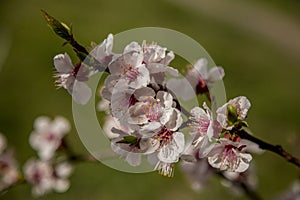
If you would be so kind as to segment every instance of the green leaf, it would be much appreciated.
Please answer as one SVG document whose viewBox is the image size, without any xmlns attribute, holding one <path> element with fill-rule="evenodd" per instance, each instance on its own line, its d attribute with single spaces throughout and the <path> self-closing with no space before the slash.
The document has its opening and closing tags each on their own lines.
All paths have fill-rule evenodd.
<svg viewBox="0 0 300 200">
<path fill-rule="evenodd" d="M 46 12 L 46 11 L 42 10 L 41 11 L 47 23 L 54 32 L 59 36 L 64 39 L 68 41 L 68 42 L 72 40 L 73 36 L 72 35 L 72 29 L 62 22 L 61 22 L 50 15 Z"/>
<path fill-rule="evenodd" d="M 129 144 L 131 146 L 137 145 L 139 141 L 139 139 L 137 137 L 133 136 L 124 136 L 122 140 L 121 140 L 116 143 L 122 143 Z"/>
<path fill-rule="evenodd" d="M 238 121 L 238 117 L 236 108 L 233 106 L 229 104 L 227 107 L 227 114 L 229 123 L 227 124 L 231 125 Z"/>
</svg>

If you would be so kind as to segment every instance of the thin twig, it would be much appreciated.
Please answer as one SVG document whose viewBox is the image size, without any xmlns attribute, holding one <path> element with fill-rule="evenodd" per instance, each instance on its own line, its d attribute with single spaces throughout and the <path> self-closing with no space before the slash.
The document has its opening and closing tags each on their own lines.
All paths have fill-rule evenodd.
<svg viewBox="0 0 300 200">
<path fill-rule="evenodd" d="M 253 142 L 257 144 L 261 149 L 270 151 L 282 157 L 289 162 L 299 167 L 300 167 L 300 160 L 289 153 L 283 149 L 283 147 L 279 145 L 273 145 L 255 137 L 244 130 L 242 129 L 237 132 L 239 136 L 243 139 L 246 139 Z"/>
</svg>

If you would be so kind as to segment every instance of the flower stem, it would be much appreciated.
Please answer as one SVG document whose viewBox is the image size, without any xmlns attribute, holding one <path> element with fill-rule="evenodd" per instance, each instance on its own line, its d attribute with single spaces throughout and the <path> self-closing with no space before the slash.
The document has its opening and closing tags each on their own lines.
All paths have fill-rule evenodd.
<svg viewBox="0 0 300 200">
<path fill-rule="evenodd" d="M 281 145 L 273 145 L 255 137 L 249 134 L 249 133 L 242 129 L 238 131 L 238 134 L 242 139 L 246 139 L 255 143 L 258 144 L 261 149 L 270 151 L 282 157 L 289 162 L 299 167 L 300 167 L 300 160 L 289 153 L 286 150 L 285 151 Z"/>
</svg>

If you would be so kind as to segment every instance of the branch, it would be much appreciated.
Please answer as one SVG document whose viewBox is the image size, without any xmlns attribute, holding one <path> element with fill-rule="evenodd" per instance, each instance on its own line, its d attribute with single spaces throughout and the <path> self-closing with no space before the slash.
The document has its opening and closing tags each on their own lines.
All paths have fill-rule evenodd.
<svg viewBox="0 0 300 200">
<path fill-rule="evenodd" d="M 266 142 L 251 135 L 249 133 L 242 129 L 243 130 L 239 130 L 237 133 L 242 139 L 246 139 L 255 143 L 258 144 L 261 149 L 270 151 L 282 157 L 289 162 L 299 167 L 300 167 L 300 160 L 289 153 L 282 148 L 282 146 L 278 145 L 273 145 Z"/>
<path fill-rule="evenodd" d="M 91 55 L 89 53 L 87 49 L 76 41 L 72 32 L 72 28 L 66 25 L 65 23 L 61 22 L 52 16 L 47 13 L 46 11 L 42 10 L 41 9 L 42 14 L 44 17 L 48 25 L 54 32 L 57 35 L 61 38 L 65 40 L 65 44 L 70 44 L 73 48 L 80 60 L 86 64 L 93 67 L 99 71 L 100 72 L 105 71 L 109 72 L 108 68 L 104 68 L 98 60 Z"/>
</svg>

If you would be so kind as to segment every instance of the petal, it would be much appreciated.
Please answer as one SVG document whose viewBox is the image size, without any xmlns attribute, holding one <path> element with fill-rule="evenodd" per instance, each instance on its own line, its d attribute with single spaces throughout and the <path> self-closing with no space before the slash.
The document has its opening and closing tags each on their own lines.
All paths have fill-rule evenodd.
<svg viewBox="0 0 300 200">
<path fill-rule="evenodd" d="M 54 133 L 58 133 L 60 135 L 62 134 L 63 136 L 66 132 L 70 131 L 70 125 L 69 121 L 65 118 L 60 116 L 57 116 L 54 120 L 51 125 L 51 128 Z"/>
<path fill-rule="evenodd" d="M 144 110 L 145 112 L 145 106 L 146 108 L 147 104 L 142 102 L 138 102 L 140 103 L 137 103 L 133 106 L 130 107 L 128 111 L 129 113 L 130 118 L 128 119 L 128 123 L 133 124 L 146 124 L 148 121 L 147 115 L 146 117 Z"/>
<path fill-rule="evenodd" d="M 172 142 L 168 144 L 163 146 L 160 150 L 158 154 L 158 157 L 160 161 L 167 163 L 171 163 L 178 162 L 179 156 L 183 151 L 184 149 L 184 135 L 180 132 L 176 132 L 172 135 L 173 139 Z"/>
<path fill-rule="evenodd" d="M 137 52 L 141 52 L 142 50 L 141 46 L 137 43 L 138 42 L 133 41 L 124 48 L 124 52 L 123 52 L 124 54 L 135 51 Z"/>
<path fill-rule="evenodd" d="M 158 129 L 162 126 L 162 124 L 158 122 L 150 122 L 147 124 L 143 125 L 141 129 L 141 133 L 153 132 Z"/>
<path fill-rule="evenodd" d="M 139 166 L 141 163 L 141 154 L 137 153 L 130 153 L 129 151 L 128 155 L 127 155 L 125 160 L 129 163 L 128 164 L 135 167 L 135 166 Z"/>
<path fill-rule="evenodd" d="M 61 193 L 65 192 L 69 189 L 70 185 L 70 182 L 67 180 L 63 179 L 59 179 L 55 181 L 55 184 L 53 184 L 54 190 L 57 192 Z"/>
<path fill-rule="evenodd" d="M 57 72 L 62 73 L 66 73 L 64 74 L 70 73 L 73 69 L 74 67 L 68 54 L 66 53 L 64 54 L 59 54 L 54 57 L 54 65 L 57 71 Z"/>
<path fill-rule="evenodd" d="M 162 91 L 158 91 L 156 97 L 157 95 L 157 99 L 159 99 L 162 106 L 166 108 L 168 108 L 172 107 L 173 102 L 173 98 L 171 94 L 167 92 Z"/>
<path fill-rule="evenodd" d="M 74 101 L 79 104 L 83 105 L 87 104 L 90 99 L 92 95 L 92 91 L 91 90 L 87 84 L 83 82 L 77 81 L 76 81 L 73 88 L 72 96 Z"/>
<path fill-rule="evenodd" d="M 129 86 L 135 89 L 142 88 L 140 87 L 145 87 L 149 84 L 150 80 L 150 77 L 148 69 L 144 66 L 146 65 L 141 65 L 137 67 L 139 74 L 136 79 L 136 80 L 129 83 Z"/>
<path fill-rule="evenodd" d="M 173 141 L 176 147 L 176 151 L 179 153 L 182 153 L 184 149 L 185 143 L 184 134 L 180 132 L 176 132 L 172 134 L 173 138 Z"/>
<path fill-rule="evenodd" d="M 36 118 L 34 122 L 34 127 L 36 130 L 36 132 L 42 132 L 47 131 L 47 128 L 48 130 L 51 122 L 51 121 L 49 117 L 45 116 L 41 116 L 37 118 Z"/>
<path fill-rule="evenodd" d="M 195 119 L 195 120 L 199 120 L 199 119 L 204 117 L 205 119 L 209 119 L 209 116 L 208 118 L 207 114 L 204 109 L 203 109 L 199 107 L 195 107 L 190 111 L 193 116 Z"/>
<path fill-rule="evenodd" d="M 188 80 L 184 78 L 185 79 L 176 79 L 172 78 L 168 80 L 166 84 L 168 89 L 174 93 L 177 99 L 179 98 L 185 101 L 187 101 L 192 99 L 196 97 L 195 91 L 194 91 L 193 87 Z"/>
<path fill-rule="evenodd" d="M 246 171 L 248 169 L 250 161 L 252 160 L 252 156 L 250 154 L 246 153 L 240 153 L 238 154 L 240 161 L 239 165 L 235 171 L 235 172 L 239 172 L 240 173 Z"/>
<path fill-rule="evenodd" d="M 182 124 L 183 118 L 182 120 L 181 112 L 177 109 L 173 109 L 173 112 L 168 123 L 165 124 L 166 127 L 172 131 L 176 131 Z"/>
<path fill-rule="evenodd" d="M 168 54 L 164 57 L 166 58 L 164 58 L 159 62 L 165 65 L 169 65 L 171 61 L 175 58 L 175 56 L 173 52 L 173 51 L 168 52 L 170 53 L 166 53 Z"/>
<path fill-rule="evenodd" d="M 142 97 L 147 97 L 145 96 L 150 97 L 148 96 L 153 97 L 157 94 L 155 92 L 152 88 L 146 87 L 141 87 L 143 88 L 136 89 L 134 92 L 134 94 L 135 98 L 139 100 Z"/>
<path fill-rule="evenodd" d="M 194 69 L 196 73 L 199 73 L 197 74 L 201 76 L 200 77 L 206 80 L 208 79 L 208 73 L 207 68 L 208 62 L 206 58 L 200 58 L 194 65 Z"/>
<path fill-rule="evenodd" d="M 63 162 L 63 163 L 58 164 L 55 169 L 55 173 L 56 173 L 58 177 L 65 178 L 69 177 L 73 170 L 73 168 L 71 164 L 67 162 Z"/>
<path fill-rule="evenodd" d="M 214 67 L 209 71 L 208 76 L 208 80 L 212 82 L 218 81 L 223 79 L 224 75 L 225 75 L 224 70 L 222 67 Z"/>
</svg>

